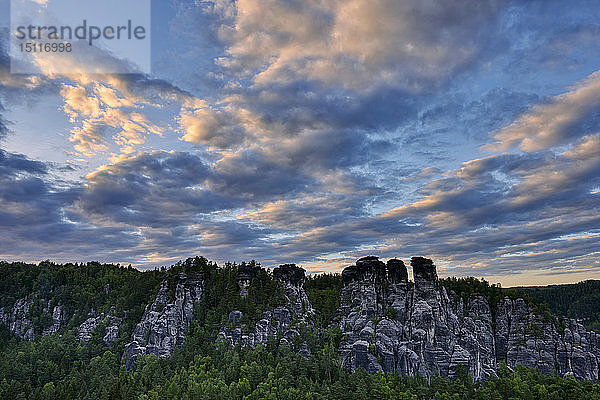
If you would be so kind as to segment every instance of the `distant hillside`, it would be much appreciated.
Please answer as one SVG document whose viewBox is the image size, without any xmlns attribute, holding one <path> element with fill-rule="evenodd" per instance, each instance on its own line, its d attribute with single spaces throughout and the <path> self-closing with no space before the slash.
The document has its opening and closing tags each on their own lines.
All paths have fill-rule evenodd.
<svg viewBox="0 0 600 400">
<path fill-rule="evenodd" d="M 557 285 L 534 287 L 520 287 L 518 289 L 547 304 L 554 313 L 570 318 L 582 319 L 586 328 L 600 333 L 600 281 L 596 280 L 589 280 L 574 284 Z"/>
</svg>

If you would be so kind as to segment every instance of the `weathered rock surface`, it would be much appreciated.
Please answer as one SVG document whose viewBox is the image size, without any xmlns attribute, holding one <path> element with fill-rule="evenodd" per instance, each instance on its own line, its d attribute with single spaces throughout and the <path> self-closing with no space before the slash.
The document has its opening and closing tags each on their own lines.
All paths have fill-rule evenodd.
<svg viewBox="0 0 600 400">
<path fill-rule="evenodd" d="M 29 318 L 29 313 L 34 304 L 34 300 L 39 301 L 34 294 L 33 298 L 18 299 L 10 309 L 0 308 L 0 323 L 5 324 L 14 336 L 22 339 L 35 340 L 36 338 L 32 321 Z M 77 340 L 85 345 L 91 338 L 93 333 L 101 323 L 106 325 L 103 340 L 109 347 L 119 335 L 119 327 L 123 320 L 113 315 L 115 312 L 114 307 L 109 315 L 102 314 L 98 316 L 92 311 L 92 315 L 77 328 Z M 40 336 L 44 336 L 57 333 L 62 328 L 68 325 L 69 320 L 74 316 L 68 316 L 63 307 L 59 304 L 52 307 L 51 302 L 47 300 L 47 304 L 43 308 L 43 313 L 51 317 L 51 324 L 45 327 Z"/>
<path fill-rule="evenodd" d="M 248 294 L 248 291 L 253 279 L 256 277 L 259 267 L 251 265 L 242 265 L 238 267 L 238 286 L 241 297 L 246 298 Z"/>
<path fill-rule="evenodd" d="M 87 344 L 92 337 L 93 334 L 101 324 L 105 324 L 103 340 L 106 345 L 111 346 L 114 341 L 118 338 L 119 332 L 119 327 L 123 320 L 110 314 L 107 315 L 103 313 L 98 316 L 92 316 L 86 320 L 78 327 L 77 338 L 81 344 Z"/>
<path fill-rule="evenodd" d="M 557 372 L 564 375 L 573 375 L 580 379 L 598 379 L 598 361 L 600 357 L 600 335 L 586 331 L 582 325 L 572 320 L 565 320 L 564 334 L 559 333 L 552 319 L 546 321 L 521 299 L 513 300 L 506 298 L 499 302 L 494 322 L 489 302 L 482 296 L 472 296 L 466 301 L 451 301 L 445 289 L 439 285 L 436 268 L 431 260 L 415 256 L 411 260 L 414 279 L 414 288 L 408 282 L 406 270 L 402 261 L 394 259 L 385 264 L 376 257 L 361 258 L 354 266 L 347 267 L 342 274 L 344 285 L 341 295 L 341 302 L 334 325 L 339 326 L 343 334 L 340 352 L 343 364 L 353 371 L 360 367 L 371 373 L 396 371 L 403 376 L 454 376 L 458 365 L 462 364 L 475 379 L 483 379 L 496 374 L 497 363 L 505 359 L 510 369 L 520 365 L 539 368 L 544 373 Z"/>
<path fill-rule="evenodd" d="M 34 340 L 36 336 L 32 322 L 29 316 L 30 310 L 33 306 L 35 301 L 39 301 L 35 294 L 32 296 L 17 300 L 12 307 L 4 308 L 0 308 L 0 322 L 8 327 L 10 332 L 16 337 L 28 340 Z M 61 305 L 52 306 L 50 301 L 44 302 L 43 313 L 51 317 L 51 324 L 42 330 L 41 336 L 44 336 L 56 333 L 59 329 L 65 325 L 68 319 Z"/>
<path fill-rule="evenodd" d="M 554 319 L 538 315 L 521 299 L 513 300 L 506 298 L 499 302 L 496 321 L 497 325 L 496 334 L 498 345 L 496 351 L 498 357 L 506 360 L 508 366 L 512 368 L 517 365 L 522 365 L 532 368 L 537 368 L 544 373 L 557 372 L 562 375 L 572 375 L 580 379 L 598 379 L 598 361 L 600 357 L 600 335 L 593 332 L 589 332 L 578 322 L 574 320 L 564 319 L 564 330 L 561 334 L 557 329 Z"/>
<path fill-rule="evenodd" d="M 203 278 L 199 275 L 182 273 L 178 275 L 175 290 L 174 299 L 169 299 L 168 292 L 169 287 L 167 279 L 162 283 L 159 291 L 153 303 L 147 306 L 141 321 L 136 327 L 132 335 L 130 343 L 125 347 L 124 354 L 126 361 L 126 368 L 133 366 L 137 357 L 144 354 L 154 354 L 159 357 L 167 357 L 171 355 L 175 348 L 183 345 L 186 330 L 193 318 L 194 305 L 200 302 L 203 291 Z"/>
<path fill-rule="evenodd" d="M 0 323 L 6 325 L 11 333 L 17 337 L 29 340 L 34 340 L 35 335 L 32 321 L 28 318 L 29 311 L 33 303 L 32 299 L 25 297 L 25 298 L 17 300 L 12 308 L 0 308 Z"/>
<path fill-rule="evenodd" d="M 306 324 L 311 323 L 311 320 L 314 315 L 314 311 L 310 302 L 307 294 L 303 287 L 305 279 L 305 270 L 293 264 L 284 264 L 273 270 L 273 275 L 274 279 L 281 283 L 284 289 L 284 294 L 286 307 L 299 324 Z"/>
<path fill-rule="evenodd" d="M 454 376 L 460 364 L 476 379 L 483 379 L 496 374 L 497 365 L 503 361 L 512 369 L 519 365 L 538 369 L 542 372 L 591 380 L 599 380 L 600 334 L 587 331 L 580 322 L 570 319 L 557 319 L 551 315 L 541 315 L 523 299 L 502 298 L 493 308 L 483 296 L 475 295 L 463 299 L 447 293 L 438 280 L 436 268 L 431 260 L 421 257 L 411 258 L 414 283 L 408 281 L 408 271 L 403 261 L 394 258 L 385 263 L 371 256 L 362 258 L 342 272 L 343 285 L 340 302 L 332 327 L 338 326 L 343 335 L 339 350 L 344 366 L 352 370 L 363 368 L 371 373 L 396 371 L 403 376 Z M 193 318 L 194 306 L 201 301 L 204 288 L 203 276 L 196 274 L 180 274 L 172 280 L 163 282 L 154 301 L 146 307 L 142 320 L 138 323 L 124 352 L 126 367 L 130 369 L 139 355 L 154 354 L 160 357 L 169 357 L 176 347 L 183 345 L 186 330 Z M 313 327 L 314 312 L 304 287 L 305 271 L 291 263 L 275 268 L 272 275 L 284 288 L 284 304 L 263 313 L 261 320 L 248 327 L 242 312 L 234 310 L 229 314 L 229 323 L 219 331 L 217 339 L 233 345 L 254 347 L 267 344 L 269 338 L 278 338 L 279 344 L 292 346 L 299 353 L 310 356 L 307 343 L 298 344 L 297 337 L 303 329 Z M 33 293 L 8 307 L 0 308 L 0 324 L 5 324 L 15 337 L 32 340 L 41 335 L 55 334 L 65 327 L 76 328 L 78 341 L 85 345 L 100 328 L 103 341 L 109 346 L 118 338 L 122 321 L 113 310 L 97 316 L 93 310 L 79 328 L 71 324 L 78 312 L 68 314 L 63 306 L 40 298 L 40 294 Z M 243 265 L 238 271 L 238 285 L 242 298 L 247 295 L 260 267 Z M 48 322 L 41 332 L 35 331 L 30 313 L 44 313 Z M 111 287 L 105 286 L 104 291 L 108 293 Z"/>
<path fill-rule="evenodd" d="M 61 327 L 67 319 L 61 305 L 55 305 L 52 310 L 52 325 L 45 328 L 42 332 L 42 336 L 56 333 Z M 50 303 L 44 310 L 47 313 L 49 313 Z"/>
<path fill-rule="evenodd" d="M 305 278 L 305 270 L 292 264 L 286 264 L 274 269 L 273 277 L 282 284 L 284 289 L 285 305 L 278 307 L 271 311 L 264 312 L 261 318 L 249 332 L 243 332 L 242 328 L 244 317 L 241 311 L 235 310 L 229 314 L 228 326 L 222 327 L 217 336 L 217 340 L 226 342 L 233 346 L 238 345 L 242 347 L 254 347 L 260 345 L 266 345 L 270 337 L 280 337 L 279 345 L 293 345 L 293 340 L 299 333 L 299 329 L 312 323 L 314 312 L 303 286 Z M 300 346 L 299 353 L 309 355 L 308 347 L 304 344 Z"/>
</svg>

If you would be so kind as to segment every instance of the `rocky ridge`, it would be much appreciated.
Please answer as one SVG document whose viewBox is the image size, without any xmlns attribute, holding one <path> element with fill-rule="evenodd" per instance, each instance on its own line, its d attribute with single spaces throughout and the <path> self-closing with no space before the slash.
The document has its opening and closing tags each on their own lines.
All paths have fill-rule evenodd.
<svg viewBox="0 0 600 400">
<path fill-rule="evenodd" d="M 217 341 L 222 341 L 233 346 L 250 347 L 252 348 L 259 345 L 266 345 L 270 337 L 278 337 L 280 345 L 293 346 L 294 338 L 299 335 L 299 330 L 312 325 L 312 320 L 314 312 L 303 286 L 305 278 L 305 270 L 293 264 L 284 264 L 273 270 L 273 278 L 282 284 L 284 291 L 285 304 L 270 311 L 264 312 L 261 318 L 248 333 L 242 331 L 243 312 L 235 310 L 229 314 L 228 325 L 221 328 L 217 336 Z M 306 355 L 310 354 L 307 345 L 303 343 L 297 350 Z"/>
<path fill-rule="evenodd" d="M 29 311 L 33 304 L 33 300 L 27 297 L 17 300 L 12 307 L 8 308 L 6 307 L 0 308 L 0 322 L 6 326 L 7 326 L 10 332 L 17 337 L 29 340 L 34 340 L 35 336 L 33 324 L 29 317 Z"/>
<path fill-rule="evenodd" d="M 30 310 L 34 305 L 34 300 L 37 300 L 37 295 L 30 296 L 17 300 L 12 307 L 6 307 L 0 308 L 0 322 L 8 327 L 10 331 L 13 335 L 22 339 L 33 340 L 37 337 L 34 330 L 34 325 L 29 316 Z M 50 301 L 43 300 L 43 313 L 49 317 L 47 318 L 52 322 L 41 331 L 41 336 L 44 336 L 56 333 L 62 327 L 67 323 L 69 319 L 65 314 L 63 307 L 59 304 L 52 307 Z"/>
<path fill-rule="evenodd" d="M 131 337 L 131 342 L 125 346 L 124 355 L 126 362 L 126 368 L 131 368 L 135 363 L 136 357 L 146 354 L 153 354 L 159 357 L 169 357 L 177 347 L 183 346 L 186 330 L 193 318 L 194 306 L 201 301 L 204 284 L 202 275 L 178 273 L 173 299 L 169 297 L 169 280 L 163 281 L 154 302 L 147 306 L 141 320 L 136 326 Z"/>
<path fill-rule="evenodd" d="M 490 305 L 484 297 L 476 295 L 467 300 L 451 301 L 445 288 L 439 285 L 436 268 L 431 260 L 415 256 L 411 260 L 414 278 L 414 288 L 409 282 L 406 268 L 401 260 L 389 260 L 386 265 L 376 257 L 365 257 L 343 271 L 343 286 L 341 303 L 334 326 L 339 326 L 343 334 L 340 352 L 343 364 L 352 371 L 362 367 L 370 373 L 395 371 L 404 376 L 454 376 L 458 365 L 462 364 L 475 379 L 484 379 L 495 374 L 498 363 L 504 359 L 510 369 L 520 365 L 539 369 L 545 373 L 557 372 L 563 375 L 573 375 L 580 379 L 598 379 L 598 360 L 600 356 L 600 335 L 587 331 L 575 320 L 565 320 L 566 327 L 561 334 L 552 320 L 545 320 L 521 299 L 501 299 L 494 319 Z"/>
<path fill-rule="evenodd" d="M 250 265 L 242 265 L 238 267 L 238 285 L 239 293 L 242 298 L 246 298 L 248 295 L 249 288 L 253 279 L 256 277 L 259 267 Z"/>
<path fill-rule="evenodd" d="M 459 298 L 440 284 L 434 263 L 427 258 L 413 257 L 410 263 L 415 283 L 408 281 L 408 271 L 403 261 L 392 258 L 385 263 L 370 255 L 343 270 L 340 306 L 329 328 L 339 328 L 342 334 L 339 351 L 343 365 L 350 370 L 362 368 L 371 373 L 396 371 L 403 376 L 454 376 L 460 364 L 477 380 L 495 375 L 499 363 L 504 361 L 511 370 L 518 365 L 539 369 L 543 373 L 556 373 L 581 379 L 597 380 L 599 376 L 600 335 L 586 330 L 580 322 L 570 319 L 559 320 L 540 314 L 523 299 L 506 297 L 492 305 L 481 295 Z M 144 354 L 154 354 L 159 357 L 169 357 L 176 347 L 183 345 L 186 331 L 193 318 L 194 307 L 201 301 L 205 284 L 203 274 L 180 273 L 175 278 L 163 281 L 154 301 L 147 306 L 124 351 L 126 368 L 133 366 L 137 357 Z M 302 329 L 313 328 L 314 311 L 304 288 L 305 271 L 291 263 L 273 269 L 273 278 L 280 283 L 284 291 L 284 304 L 264 313 L 254 326 L 244 327 L 244 315 L 238 310 L 230 311 L 228 323 L 218 331 L 217 340 L 236 346 L 251 347 L 267 344 L 269 338 L 277 338 L 279 344 L 293 347 Z M 5 324 L 14 336 L 29 340 L 56 333 L 73 322 L 61 305 L 42 300 L 34 293 L 8 307 L 0 308 L 0 323 Z M 112 311 L 97 316 L 92 310 L 87 319 L 77 327 L 77 339 L 83 344 L 88 343 L 94 332 L 101 328 L 104 342 L 109 346 L 118 337 L 121 320 Z M 238 287 L 241 298 L 246 296 L 259 267 L 238 270 Z M 49 321 L 41 332 L 36 333 L 29 314 L 36 307 L 41 308 Z M 293 349 L 310 357 L 308 346 L 304 343 Z"/>
<path fill-rule="evenodd" d="M 34 325 L 29 315 L 35 301 L 38 300 L 37 295 L 16 300 L 12 307 L 6 307 L 0 308 L 0 324 L 4 324 L 15 337 L 27 340 L 36 340 L 40 335 L 35 335 Z M 91 316 L 77 327 L 77 338 L 81 343 L 86 344 L 91 338 L 93 334 L 101 323 L 106 324 L 103 340 L 109 347 L 119 335 L 119 329 L 122 319 L 114 316 L 114 308 L 108 315 L 102 314 L 96 317 L 92 309 Z M 52 307 L 50 301 L 42 300 L 44 305 L 42 311 L 43 315 L 47 316 L 51 323 L 42 329 L 41 336 L 51 335 L 57 333 L 62 328 L 66 327 L 75 315 L 68 316 L 63 307 L 59 304 Z"/>
<path fill-rule="evenodd" d="M 103 342 L 108 346 L 111 346 L 114 341 L 119 337 L 119 326 L 123 321 L 122 319 L 114 316 L 115 311 L 114 307 L 108 315 L 103 313 L 97 316 L 92 315 L 79 326 L 77 330 L 77 338 L 81 344 L 87 344 L 91 339 L 94 332 L 98 329 L 100 325 L 105 325 L 103 338 Z"/>
<path fill-rule="evenodd" d="M 564 376 L 572 375 L 579 379 L 595 380 L 599 379 L 600 341 L 600 335 L 593 332 L 586 331 L 583 325 L 574 319 L 563 319 L 564 327 L 558 328 L 552 320 L 535 314 L 532 308 L 521 299 L 513 300 L 506 298 L 499 302 L 496 319 L 496 354 L 499 359 L 505 359 L 510 369 L 518 365 L 524 365 L 530 367 L 537 367 L 541 372 L 546 374 L 556 372 Z"/>
</svg>

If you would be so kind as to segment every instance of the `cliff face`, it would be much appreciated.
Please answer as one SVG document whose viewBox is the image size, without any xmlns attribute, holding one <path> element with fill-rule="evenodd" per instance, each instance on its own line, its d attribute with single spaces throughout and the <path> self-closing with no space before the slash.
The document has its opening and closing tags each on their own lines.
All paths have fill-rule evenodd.
<svg viewBox="0 0 600 400">
<path fill-rule="evenodd" d="M 223 341 L 233 346 L 238 344 L 242 347 L 254 347 L 260 345 L 266 345 L 270 337 L 279 337 L 279 344 L 293 346 L 294 338 L 299 335 L 299 330 L 312 324 L 314 312 L 303 286 L 306 271 L 292 264 L 286 264 L 274 269 L 273 274 L 274 279 L 281 283 L 283 287 L 285 300 L 284 305 L 263 313 L 262 317 L 248 333 L 242 332 L 242 322 L 244 317 L 241 311 L 235 310 L 229 314 L 228 326 L 222 327 L 217 336 L 217 341 Z M 302 344 L 298 350 L 304 354 L 308 354 L 308 348 L 306 344 Z M 243 296 L 243 291 L 239 294 Z"/>
<path fill-rule="evenodd" d="M 108 315 L 103 313 L 98 316 L 91 316 L 80 325 L 77 330 L 77 338 L 81 344 L 87 344 L 91 339 L 93 334 L 101 325 L 105 326 L 104 330 L 103 341 L 106 345 L 110 346 L 119 336 L 119 326 L 124 321 L 120 318 L 114 316 L 115 311 L 113 307 Z"/>
<path fill-rule="evenodd" d="M 563 375 L 573 375 L 581 379 L 598 379 L 598 360 L 600 356 L 600 335 L 585 331 L 582 325 L 572 320 L 565 320 L 566 328 L 560 334 L 552 320 L 546 321 L 521 299 L 513 300 L 506 298 L 499 302 L 494 320 L 487 300 L 480 296 L 471 296 L 466 304 L 462 299 L 458 302 L 451 301 L 445 289 L 439 285 L 436 269 L 431 260 L 419 257 L 411 258 L 414 278 L 414 288 L 408 283 L 406 267 L 400 260 L 390 260 L 386 265 L 375 257 L 365 257 L 343 271 L 344 284 L 337 323 L 344 335 L 340 348 L 343 365 L 353 370 L 361 367 L 372 373 L 380 371 L 395 371 L 405 376 L 419 374 L 426 377 L 437 375 L 453 377 L 458 364 L 462 364 L 477 380 L 495 375 L 498 362 L 505 360 L 510 368 L 519 365 L 538 368 L 545 373 L 557 372 Z"/>
<path fill-rule="evenodd" d="M 344 282 L 338 324 L 344 336 L 340 348 L 343 365 L 353 370 L 361 367 L 372 373 L 380 371 L 397 371 L 402 375 L 415 375 L 430 376 L 437 374 L 444 376 L 453 376 L 459 363 L 467 367 L 477 380 L 495 373 L 496 359 L 494 355 L 494 337 L 491 325 L 491 313 L 488 305 L 483 298 L 475 298 L 466 305 L 461 305 L 460 310 L 454 309 L 444 288 L 439 287 L 435 267 L 430 260 L 415 257 L 411 260 L 415 281 L 414 288 L 409 286 L 407 270 L 402 261 L 390 260 L 386 265 L 373 256 L 359 260 L 355 266 L 347 267 L 343 272 Z"/>
<path fill-rule="evenodd" d="M 29 311 L 33 303 L 32 299 L 26 298 L 17 300 L 12 308 L 0 308 L 0 322 L 6 326 L 7 326 L 11 333 L 20 338 L 29 340 L 33 340 L 35 336 L 33 324 L 29 317 Z"/>
<path fill-rule="evenodd" d="M 385 264 L 376 257 L 365 257 L 344 270 L 340 304 L 333 327 L 339 326 L 343 335 L 339 350 L 343 365 L 352 370 L 363 368 L 371 373 L 396 371 L 403 376 L 454 376 L 460 363 L 477 380 L 495 375 L 498 363 L 505 360 L 509 368 L 522 365 L 548 373 L 556 372 L 562 375 L 572 375 L 580 379 L 598 380 L 600 352 L 600 335 L 588 331 L 575 320 L 564 320 L 564 329 L 558 329 L 554 321 L 537 314 L 523 299 L 504 298 L 497 305 L 494 317 L 487 299 L 478 295 L 455 301 L 439 283 L 435 266 L 431 260 L 420 257 L 410 259 L 415 284 L 409 282 L 407 268 L 401 260 L 392 259 Z M 285 301 L 283 305 L 263 313 L 262 318 L 245 333 L 242 327 L 244 316 L 238 309 L 230 312 L 228 322 L 218 333 L 217 339 L 233 346 L 252 347 L 266 344 L 270 337 L 278 337 L 280 345 L 292 346 L 303 327 L 313 327 L 314 312 L 303 286 L 305 278 L 304 270 L 288 263 L 275 269 L 272 276 L 283 286 Z M 147 307 L 141 322 L 137 326 L 125 351 L 126 367 L 131 367 L 139 354 L 155 354 L 160 357 L 170 356 L 176 346 L 182 346 L 185 332 L 193 316 L 193 306 L 201 300 L 203 281 L 197 277 L 188 277 L 181 273 L 175 292 L 175 300 L 169 301 L 167 297 L 168 284 L 164 282 L 154 302 Z M 245 298 L 255 272 L 243 270 L 240 276 L 240 295 Z M 309 356 L 308 346 L 303 344 L 295 350 Z"/>
<path fill-rule="evenodd" d="M 563 320 L 565 324 L 564 331 L 560 332 L 551 320 L 546 320 L 538 315 L 521 299 L 513 300 L 506 298 L 499 302 L 496 321 L 497 357 L 506 360 L 509 367 L 520 365 L 539 368 L 541 372 L 546 373 L 556 372 L 562 375 L 572 375 L 581 379 L 598 379 L 599 370 L 598 365 L 600 358 L 600 335 L 586 331 L 583 325 L 574 320 L 567 319 Z"/>
<path fill-rule="evenodd" d="M 11 333 L 16 337 L 28 340 L 36 340 L 40 334 L 36 335 L 34 329 L 34 325 L 30 316 L 30 311 L 33 307 L 35 301 L 41 302 L 45 304 L 42 309 L 42 314 L 47 317 L 50 322 L 41 332 L 41 336 L 51 335 L 57 333 L 61 328 L 66 327 L 75 315 L 68 315 L 60 304 L 56 305 L 53 308 L 50 301 L 40 300 L 37 294 L 33 294 L 32 296 L 17 300 L 11 308 L 0 308 L 0 323 L 6 325 Z M 111 309 L 111 313 L 107 315 L 103 314 L 99 316 L 95 316 L 95 312 L 90 311 L 90 317 L 77 327 L 77 338 L 82 344 L 86 344 L 91 338 L 93 334 L 102 323 L 105 327 L 105 330 L 103 339 L 106 345 L 110 346 L 119 335 L 119 329 L 122 319 L 114 316 L 114 309 Z"/>
<path fill-rule="evenodd" d="M 330 326 L 340 328 L 342 335 L 339 351 L 343 365 L 352 371 L 362 367 L 370 373 L 395 371 L 404 376 L 454 376 L 460 363 L 477 380 L 495 375 L 498 363 L 504 360 L 510 369 L 518 365 L 539 369 L 543 373 L 556 373 L 581 379 L 595 380 L 599 379 L 600 335 L 587 331 L 578 321 L 541 315 L 522 299 L 504 298 L 492 306 L 482 295 L 472 295 L 465 300 L 447 292 L 438 279 L 435 265 L 428 259 L 416 256 L 411 259 L 414 283 L 408 281 L 407 266 L 400 260 L 392 259 L 384 263 L 376 257 L 365 257 L 343 270 L 340 305 Z M 282 304 L 266 311 L 253 326 L 247 326 L 241 310 L 231 310 L 227 324 L 219 329 L 216 339 L 235 346 L 250 347 L 267 344 L 270 338 L 277 338 L 279 345 L 286 345 L 309 357 L 308 346 L 299 339 L 305 329 L 315 330 L 315 314 L 304 287 L 305 271 L 291 263 L 274 269 L 271 277 L 280 283 L 284 295 Z M 176 277 L 164 281 L 152 303 L 148 304 L 123 353 L 127 369 L 134 365 L 138 356 L 146 353 L 168 358 L 179 345 L 183 347 L 186 331 L 194 317 L 194 308 L 203 298 L 205 283 L 204 275 L 179 273 Z M 119 335 L 119 328 L 125 317 L 117 317 L 115 309 L 98 316 L 92 309 L 82 324 L 82 315 L 64 311 L 68 308 L 44 298 L 38 293 L 32 293 L 9 306 L 0 309 L 0 323 L 6 325 L 14 336 L 28 340 L 74 328 L 79 342 L 86 345 L 96 331 L 107 345 L 111 345 Z M 240 297 L 246 297 L 259 271 L 258 266 L 239 268 L 237 279 Z M 46 321 L 42 327 L 33 328 L 40 320 Z"/>
<path fill-rule="evenodd" d="M 193 318 L 194 305 L 200 302 L 202 296 L 204 282 L 201 276 L 182 273 L 178 275 L 173 299 L 169 299 L 169 285 L 167 280 L 163 281 L 154 302 L 146 307 L 142 319 L 137 325 L 132 335 L 130 343 L 125 346 L 124 355 L 128 369 L 135 364 L 136 358 L 140 355 L 153 354 L 159 357 L 169 357 L 177 347 L 183 346 L 186 330 Z"/>
</svg>

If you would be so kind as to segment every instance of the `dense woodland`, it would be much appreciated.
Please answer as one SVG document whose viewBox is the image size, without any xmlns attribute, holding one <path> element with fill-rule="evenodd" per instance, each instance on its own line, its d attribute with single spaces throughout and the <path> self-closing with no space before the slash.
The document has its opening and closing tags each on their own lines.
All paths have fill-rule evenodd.
<svg viewBox="0 0 600 400">
<path fill-rule="evenodd" d="M 362 371 L 350 373 L 342 369 L 337 351 L 341 335 L 338 329 L 326 328 L 339 304 L 342 276 L 326 274 L 307 277 L 305 286 L 316 313 L 316 330 L 302 332 L 302 339 L 308 343 L 312 355 L 308 358 L 276 345 L 276 340 L 254 349 L 233 348 L 215 344 L 215 335 L 231 310 L 238 309 L 244 312 L 246 326 L 251 326 L 262 312 L 281 304 L 283 292 L 270 273 L 262 270 L 252 284 L 247 299 L 240 298 L 237 291 L 237 264 L 227 264 L 221 267 L 197 256 L 168 268 L 142 272 L 133 268 L 98 263 L 57 265 L 46 261 L 37 265 L 17 263 L 0 263 L 0 307 L 12 305 L 17 299 L 37 293 L 37 306 L 30 311 L 37 335 L 50 323 L 42 311 L 44 301 L 62 305 L 72 317 L 68 326 L 57 333 L 29 341 L 11 337 L 7 328 L 0 325 L 0 399 L 376 399 L 600 399 L 600 385 L 519 368 L 511 372 L 504 366 L 500 366 L 498 377 L 476 383 L 463 371 L 456 379 L 434 378 L 429 382 L 419 378 L 400 378 L 397 374 L 370 375 Z M 174 280 L 179 272 L 202 273 L 206 280 L 205 295 L 195 311 L 196 319 L 189 328 L 185 346 L 167 360 L 145 355 L 134 370 L 126 371 L 122 359 L 123 349 L 146 304 L 151 303 L 163 279 Z M 105 345 L 100 334 L 95 334 L 87 345 L 80 345 L 76 339 L 76 327 L 87 318 L 88 311 L 107 312 L 111 309 L 124 320 L 119 338 L 110 348 Z M 458 297 L 480 293 L 492 300 L 503 295 L 520 295 L 516 290 L 509 291 L 476 279 L 448 279 L 441 282 Z M 532 291 L 530 300 L 543 309 L 543 303 L 533 298 L 543 298 Z M 549 303 L 551 308 L 563 303 Z M 565 308 L 565 315 L 575 311 Z M 259 265 L 253 261 L 244 265 Z"/>
<path fill-rule="evenodd" d="M 524 292 L 544 303 L 555 313 L 565 317 L 582 319 L 584 324 L 588 329 L 596 332 L 600 332 L 600 281 L 588 280 L 576 284 L 554 285 L 543 287 L 523 287 L 518 289 Z"/>
</svg>

